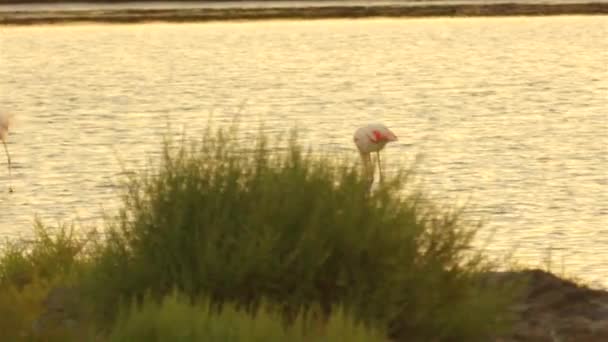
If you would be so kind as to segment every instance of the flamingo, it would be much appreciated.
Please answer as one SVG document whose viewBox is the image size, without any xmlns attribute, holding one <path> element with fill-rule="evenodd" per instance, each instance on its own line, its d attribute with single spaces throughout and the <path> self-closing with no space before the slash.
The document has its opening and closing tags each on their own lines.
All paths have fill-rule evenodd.
<svg viewBox="0 0 608 342">
<path fill-rule="evenodd" d="M 380 182 L 383 179 L 382 170 L 380 159 L 380 151 L 384 148 L 386 144 L 397 140 L 397 136 L 382 123 L 372 123 L 359 128 L 354 132 L 354 141 L 360 153 L 362 159 L 364 171 L 370 179 L 370 182 L 373 182 L 375 168 L 372 164 L 370 154 L 376 151 L 380 178 Z"/>
<path fill-rule="evenodd" d="M 8 132 L 9 128 L 10 120 L 11 119 L 9 115 L 5 113 L 0 113 L 0 139 L 3 143 L 8 162 L 9 178 L 9 192 L 13 192 L 10 182 L 12 177 L 11 172 L 11 161 L 10 156 L 6 142 L 8 137 Z"/>
</svg>

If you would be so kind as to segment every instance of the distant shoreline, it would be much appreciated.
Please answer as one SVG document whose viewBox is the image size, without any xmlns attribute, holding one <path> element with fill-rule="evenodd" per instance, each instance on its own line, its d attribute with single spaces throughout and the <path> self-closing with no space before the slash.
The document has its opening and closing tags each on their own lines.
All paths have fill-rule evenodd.
<svg viewBox="0 0 608 342">
<path fill-rule="evenodd" d="M 237 20 L 303 19 L 325 19 L 386 17 L 390 18 L 405 17 L 468 17 L 491 16 L 536 16 L 559 15 L 608 15 L 608 2 L 589 2 L 591 3 L 539 4 L 509 3 L 488 4 L 392 5 L 367 6 L 361 5 L 341 6 L 304 7 L 258 8 L 215 8 L 147 9 L 120 9 L 69 11 L 28 11 L 24 12 L 14 11 L 0 12 L 0 25 L 19 25 L 56 24 L 86 22 L 113 23 L 168 22 L 199 22 Z"/>
</svg>

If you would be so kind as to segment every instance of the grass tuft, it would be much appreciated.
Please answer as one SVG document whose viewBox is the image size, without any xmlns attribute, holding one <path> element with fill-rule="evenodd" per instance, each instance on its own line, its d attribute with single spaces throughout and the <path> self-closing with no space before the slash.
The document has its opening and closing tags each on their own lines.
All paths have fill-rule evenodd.
<svg viewBox="0 0 608 342">
<path fill-rule="evenodd" d="M 110 335 L 109 342 L 144 341 L 221 341 L 225 342 L 256 341 L 280 342 L 285 341 L 343 341 L 364 342 L 387 341 L 380 333 L 369 330 L 350 319 L 341 310 L 332 315 L 324 326 L 320 322 L 299 316 L 290 327 L 283 327 L 280 315 L 269 309 L 262 310 L 253 317 L 231 305 L 225 305 L 219 313 L 207 300 L 200 300 L 193 304 L 189 299 L 176 293 L 172 293 L 158 302 L 147 296 L 141 305 L 132 304 L 129 310 L 123 310 Z"/>
</svg>

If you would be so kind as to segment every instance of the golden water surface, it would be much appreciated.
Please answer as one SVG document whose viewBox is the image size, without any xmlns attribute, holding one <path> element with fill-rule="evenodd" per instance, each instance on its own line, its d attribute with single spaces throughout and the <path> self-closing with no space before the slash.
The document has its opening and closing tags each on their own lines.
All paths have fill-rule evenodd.
<svg viewBox="0 0 608 342">
<path fill-rule="evenodd" d="M 0 107 L 16 114 L 9 145 L 13 160 L 13 194 L 8 194 L 8 176 L 3 158 L 0 167 L 0 236 L 29 235 L 35 215 L 49 223 L 76 220 L 85 225 L 99 224 L 103 211 L 111 215 L 118 205 L 119 183 L 123 176 L 121 162 L 128 171 L 140 168 L 156 155 L 167 125 L 192 137 L 201 134 L 212 112 L 215 124 L 222 125 L 239 112 L 245 131 L 257 132 L 259 121 L 265 121 L 267 131 L 282 132 L 297 124 L 306 143 L 325 151 L 356 157 L 351 135 L 360 124 L 372 121 L 385 121 L 401 139 L 387 147 L 384 159 L 389 170 L 417 160 L 420 180 L 437 200 L 447 203 L 470 199 L 472 216 L 486 220 L 484 237 L 494 232 L 488 247 L 492 256 L 514 251 L 517 261 L 539 266 L 550 253 L 555 267 L 599 285 L 608 286 L 608 16 L 369 20 L 278 21 L 237 23 L 0 27 Z"/>
</svg>

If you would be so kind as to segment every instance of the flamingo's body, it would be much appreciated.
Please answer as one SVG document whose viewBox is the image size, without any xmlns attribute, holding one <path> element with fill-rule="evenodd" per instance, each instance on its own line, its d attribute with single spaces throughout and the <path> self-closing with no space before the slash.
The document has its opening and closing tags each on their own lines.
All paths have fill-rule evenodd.
<svg viewBox="0 0 608 342">
<path fill-rule="evenodd" d="M 2 141 L 7 156 L 9 173 L 9 182 L 11 178 L 11 161 L 9 152 L 7 147 L 6 142 L 8 138 L 8 134 L 10 123 L 10 119 L 11 119 L 9 115 L 5 113 L 0 113 L 0 140 Z M 9 183 L 9 192 L 13 191 Z"/>
<path fill-rule="evenodd" d="M 397 140 L 397 136 L 383 124 L 379 123 L 373 123 L 359 128 L 355 132 L 354 137 L 354 141 L 360 153 L 363 162 L 364 170 L 372 182 L 376 168 L 372 165 L 371 158 L 371 153 L 376 152 L 377 154 L 378 166 L 381 178 L 382 180 L 382 171 L 379 152 L 384 148 L 386 144 Z"/>
</svg>

